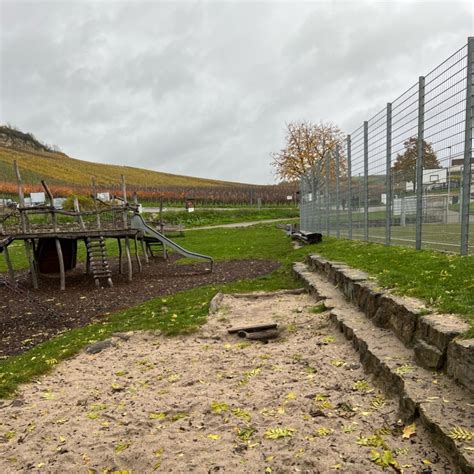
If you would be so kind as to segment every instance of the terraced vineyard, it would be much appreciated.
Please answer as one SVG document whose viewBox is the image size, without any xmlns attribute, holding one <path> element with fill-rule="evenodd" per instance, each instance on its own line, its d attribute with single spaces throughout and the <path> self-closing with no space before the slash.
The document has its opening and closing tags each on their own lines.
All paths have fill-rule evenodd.
<svg viewBox="0 0 474 474">
<path fill-rule="evenodd" d="M 89 185 L 91 176 L 95 176 L 98 183 L 105 185 L 118 183 L 122 174 L 126 175 L 128 184 L 135 185 L 146 183 L 151 186 L 173 185 L 178 186 L 235 186 L 237 183 L 190 177 L 164 173 L 138 168 L 89 162 L 69 157 L 61 153 L 56 153 L 21 151 L 0 147 L 0 175 L 7 181 L 14 181 L 13 160 L 17 161 L 21 169 L 24 181 L 37 181 L 40 177 L 52 183 L 80 185 Z"/>
<path fill-rule="evenodd" d="M 95 177 L 99 190 L 118 191 L 122 174 L 126 177 L 127 185 L 130 191 L 136 191 L 141 199 L 147 201 L 158 201 L 162 195 L 166 202 L 181 201 L 187 197 L 192 197 L 201 202 L 211 204 L 216 203 L 223 204 L 256 203 L 259 197 L 264 204 L 286 203 L 286 196 L 294 194 L 294 187 L 274 185 L 265 186 L 214 180 L 165 173 L 132 167 L 89 162 L 69 157 L 61 153 L 32 151 L 23 151 L 0 147 L 0 195 L 16 195 L 16 186 L 13 162 L 18 162 L 27 192 L 41 190 L 41 180 L 45 179 L 57 195 L 90 194 L 91 177 Z"/>
</svg>

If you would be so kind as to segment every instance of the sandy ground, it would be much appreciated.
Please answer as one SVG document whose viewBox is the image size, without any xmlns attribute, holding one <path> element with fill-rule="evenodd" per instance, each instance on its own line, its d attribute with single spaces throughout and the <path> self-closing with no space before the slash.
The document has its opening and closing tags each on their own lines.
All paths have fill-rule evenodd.
<svg viewBox="0 0 474 474">
<path fill-rule="evenodd" d="M 76 269 L 68 273 L 65 292 L 59 290 L 58 278 L 42 276 L 39 290 L 29 288 L 28 271 L 18 273 L 23 289 L 27 290 L 30 298 L 26 298 L 24 294 L 18 294 L 0 284 L 0 359 L 12 355 L 23 352 L 67 329 L 85 326 L 95 319 L 107 314 L 134 306 L 150 299 L 209 284 L 228 282 L 265 275 L 279 268 L 279 263 L 269 260 L 251 260 L 251 259 L 216 262 L 212 274 L 207 269 L 207 263 L 177 264 L 178 256 L 173 254 L 169 259 L 152 258 L 149 265 L 143 265 L 143 272 L 134 272 L 133 281 L 129 282 L 125 274 L 118 274 L 118 259 L 111 259 L 110 263 L 113 273 L 114 286 L 96 289 L 93 278 L 85 273 L 84 263 L 79 264 Z M 54 313 L 46 309 L 53 309 Z"/>
<path fill-rule="evenodd" d="M 136 473 L 161 472 L 185 473 L 242 472 L 309 473 L 328 472 L 363 473 L 384 471 L 370 458 L 389 450 L 398 466 L 386 469 L 390 472 L 455 472 L 449 461 L 432 446 L 421 426 L 403 431 L 403 425 L 397 422 L 397 404 L 380 393 L 360 367 L 356 352 L 328 323 L 327 314 L 310 312 L 317 303 L 305 294 L 255 298 L 225 297 L 219 310 L 198 333 L 169 339 L 155 333 L 140 333 L 113 338 L 115 345 L 95 355 L 84 353 L 58 365 L 53 372 L 35 383 L 24 386 L 15 400 L 0 402 L 0 472 L 113 472 L 118 470 Z M 280 337 L 266 344 L 226 334 L 228 327 L 267 321 L 277 322 L 282 330 Z"/>
</svg>

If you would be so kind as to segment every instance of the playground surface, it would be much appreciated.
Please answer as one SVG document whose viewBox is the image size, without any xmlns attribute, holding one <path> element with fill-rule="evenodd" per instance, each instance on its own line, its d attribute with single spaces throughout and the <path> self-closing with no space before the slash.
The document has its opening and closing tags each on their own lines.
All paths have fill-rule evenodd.
<svg viewBox="0 0 474 474">
<path fill-rule="evenodd" d="M 142 272 L 136 272 L 132 281 L 128 282 L 126 274 L 118 274 L 118 259 L 111 259 L 110 263 L 114 276 L 114 287 L 110 288 L 106 285 L 98 292 L 95 288 L 94 282 L 85 272 L 84 263 L 78 264 L 76 269 L 68 273 L 68 283 L 65 291 L 58 291 L 58 277 L 42 278 L 39 290 L 29 290 L 33 301 L 0 285 L 0 358 L 6 356 L 20 353 L 44 341 L 65 330 L 83 326 L 96 319 L 116 311 L 134 306 L 150 299 L 209 284 L 220 284 L 246 278 L 253 278 L 267 274 L 279 267 L 278 262 L 252 259 L 225 261 L 216 264 L 212 273 L 208 271 L 209 265 L 205 263 L 180 265 L 176 263 L 179 256 L 172 254 L 168 260 L 152 258 L 149 265 L 144 265 Z M 19 280 L 25 288 L 30 288 L 27 270 L 18 273 Z M 53 311 L 48 312 L 45 307 Z"/>
<path fill-rule="evenodd" d="M 384 472 L 384 466 L 408 473 L 435 473 L 454 472 L 453 466 L 429 441 L 421 426 L 405 426 L 397 420 L 398 403 L 383 396 L 362 369 L 352 346 L 329 324 L 326 312 L 307 294 L 287 295 L 257 298 L 225 297 L 218 310 L 198 332 L 168 339 L 157 333 L 122 333 L 112 337 L 110 346 L 95 355 L 84 352 L 58 365 L 50 374 L 20 388 L 15 399 L 0 402 L 2 412 L 0 466 L 1 472 L 68 472 L 83 469 L 92 472 L 232 472 L 340 472 L 351 473 Z M 270 321 L 278 322 L 281 332 L 280 337 L 268 343 L 249 341 L 227 333 L 228 327 Z"/>
</svg>

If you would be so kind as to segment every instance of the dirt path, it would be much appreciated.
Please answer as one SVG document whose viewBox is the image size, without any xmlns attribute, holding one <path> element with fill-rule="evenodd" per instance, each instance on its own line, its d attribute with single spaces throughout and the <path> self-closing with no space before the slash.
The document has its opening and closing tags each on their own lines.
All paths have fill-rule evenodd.
<svg viewBox="0 0 474 474">
<path fill-rule="evenodd" d="M 384 471 L 379 464 L 393 462 L 392 469 L 409 473 L 454 472 L 453 466 L 429 442 L 421 427 L 406 428 L 397 423 L 397 404 L 382 395 L 363 372 L 353 349 L 328 323 L 327 314 L 315 312 L 315 301 L 305 294 L 250 299 L 226 296 L 219 310 L 198 333 L 170 339 L 154 333 L 122 335 L 113 339 L 115 345 L 95 355 L 84 353 L 59 365 L 52 374 L 24 387 L 14 402 L 2 402 L 0 432 L 0 471 L 5 473 L 22 472 L 112 472 L 118 469 L 136 473 L 154 472 L 307 473 L 329 472 L 362 473 Z M 283 330 L 279 338 L 266 344 L 244 340 L 227 334 L 227 327 L 270 320 L 277 322 Z"/>
<path fill-rule="evenodd" d="M 262 220 L 245 222 L 224 224 L 208 226 L 196 227 L 190 228 L 186 228 L 186 232 L 190 231 L 199 230 L 205 230 L 221 228 L 241 228 L 248 227 L 260 224 L 266 224 L 282 222 L 287 221 L 292 221 L 298 218 L 296 217 L 292 218 L 283 218 Z"/>
</svg>

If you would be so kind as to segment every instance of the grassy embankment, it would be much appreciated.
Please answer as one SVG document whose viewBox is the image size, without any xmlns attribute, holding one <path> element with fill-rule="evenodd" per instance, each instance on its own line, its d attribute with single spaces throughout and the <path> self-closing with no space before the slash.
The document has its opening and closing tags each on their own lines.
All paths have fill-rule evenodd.
<svg viewBox="0 0 474 474">
<path fill-rule="evenodd" d="M 183 225 L 188 228 L 246 222 L 276 219 L 299 219 L 299 209 L 295 208 L 281 208 L 265 209 L 238 208 L 230 210 L 197 210 L 191 213 L 185 211 L 173 212 L 163 212 L 163 220 L 167 223 L 174 225 Z M 156 220 L 160 217 L 156 213 L 153 218 Z M 145 218 L 152 217 L 148 214 Z"/>
<path fill-rule="evenodd" d="M 158 329 L 171 336 L 196 330 L 206 321 L 209 301 L 217 291 L 232 292 L 263 290 L 269 291 L 284 288 L 293 288 L 299 285 L 291 276 L 291 263 L 305 258 L 308 253 L 317 252 L 330 259 L 346 262 L 350 265 L 365 270 L 377 280 L 381 286 L 391 288 L 398 293 L 422 298 L 440 312 L 455 312 L 461 314 L 474 326 L 474 257 L 462 257 L 427 251 L 417 252 L 411 249 L 327 238 L 324 243 L 295 250 L 284 233 L 273 226 L 259 226 L 241 229 L 221 229 L 190 232 L 176 241 L 192 250 L 214 256 L 217 262 L 224 260 L 254 258 L 275 260 L 281 263 L 281 268 L 267 276 L 220 285 L 211 285 L 177 293 L 165 298 L 157 298 L 132 308 L 115 313 L 100 321 L 81 328 L 68 331 L 22 354 L 0 361 L 0 397 L 10 396 L 20 383 L 24 383 L 47 371 L 58 362 L 76 353 L 87 344 L 105 338 L 118 331 Z M 12 247 L 12 255 L 17 259 L 16 253 L 22 250 Z M 110 242 L 109 250 L 114 253 L 114 243 Z M 468 336 L 474 336 L 472 328 Z"/>
</svg>

